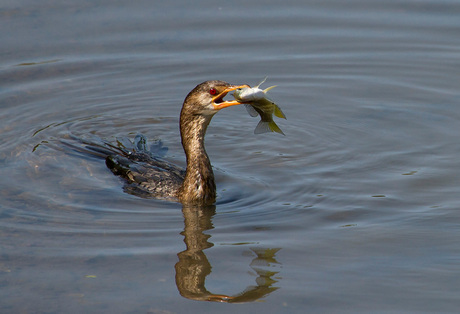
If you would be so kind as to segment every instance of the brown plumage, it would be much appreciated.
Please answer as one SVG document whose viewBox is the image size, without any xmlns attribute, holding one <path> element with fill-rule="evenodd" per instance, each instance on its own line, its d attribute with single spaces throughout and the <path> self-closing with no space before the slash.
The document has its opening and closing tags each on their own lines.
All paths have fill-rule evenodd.
<svg viewBox="0 0 460 314">
<path fill-rule="evenodd" d="M 180 129 L 182 144 L 186 157 L 187 166 L 185 171 L 179 167 L 158 158 L 150 156 L 147 152 L 131 152 L 123 156 L 115 155 L 107 157 L 106 164 L 114 173 L 125 178 L 128 184 L 125 188 L 129 191 L 135 190 L 137 194 L 142 193 L 146 196 L 164 199 L 175 199 L 188 204 L 211 204 L 215 202 L 216 196 L 216 187 L 212 167 L 204 146 L 204 139 L 207 128 L 213 116 L 221 109 L 230 106 L 242 104 L 237 101 L 223 101 L 227 93 L 238 88 L 248 87 L 245 85 L 231 85 L 227 82 L 214 80 L 202 83 L 195 87 L 185 98 L 180 115 Z"/>
</svg>

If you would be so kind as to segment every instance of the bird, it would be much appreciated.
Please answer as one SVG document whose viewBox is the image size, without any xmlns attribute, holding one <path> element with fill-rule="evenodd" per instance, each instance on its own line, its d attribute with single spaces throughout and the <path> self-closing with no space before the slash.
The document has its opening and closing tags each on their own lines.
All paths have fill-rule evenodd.
<svg viewBox="0 0 460 314">
<path fill-rule="evenodd" d="M 181 143 L 185 153 L 186 161 L 186 168 L 184 169 L 161 158 L 154 156 L 141 145 L 136 146 L 141 149 L 123 151 L 123 154 L 113 154 L 106 157 L 106 165 L 114 174 L 124 178 L 127 184 L 124 189 L 137 191 L 133 194 L 142 194 L 147 197 L 178 201 L 184 204 L 193 205 L 212 205 L 216 200 L 216 187 L 214 175 L 210 160 L 205 149 L 204 140 L 207 128 L 213 116 L 223 108 L 243 104 L 237 100 L 224 100 L 225 96 L 230 92 L 240 88 L 250 87 L 246 84 L 235 85 L 219 80 L 210 80 L 197 85 L 185 98 L 180 114 L 180 127 Z M 140 143 L 144 144 L 145 140 L 141 137 Z"/>
</svg>

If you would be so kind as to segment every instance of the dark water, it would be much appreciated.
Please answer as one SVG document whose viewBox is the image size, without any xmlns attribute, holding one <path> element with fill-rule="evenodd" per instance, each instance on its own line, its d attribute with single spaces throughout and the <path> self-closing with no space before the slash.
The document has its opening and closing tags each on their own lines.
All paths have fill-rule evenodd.
<svg viewBox="0 0 460 314">
<path fill-rule="evenodd" d="M 163 3 L 148 1 L 3 1 L 0 5 L 0 168 L 0 237 L 0 305 L 2 313 L 217 313 L 401 313 L 457 313 L 459 308 L 460 270 L 460 110 L 459 95 L 460 53 L 460 4 L 456 1 L 300 1 L 251 3 L 206 1 Z M 69 148 L 75 136 L 92 142 L 101 139 L 115 143 L 118 137 L 133 137 L 140 132 L 169 146 L 167 159 L 184 166 L 178 131 L 178 115 L 184 96 L 197 84 L 210 78 L 254 85 L 268 75 L 267 85 L 279 85 L 270 92 L 289 120 L 276 120 L 285 134 L 252 134 L 258 120 L 250 117 L 242 107 L 227 108 L 213 118 L 205 143 L 214 166 L 219 194 L 216 206 L 198 210 L 173 203 L 137 197 L 123 192 L 123 183 L 106 168 L 102 159 Z"/>
</svg>

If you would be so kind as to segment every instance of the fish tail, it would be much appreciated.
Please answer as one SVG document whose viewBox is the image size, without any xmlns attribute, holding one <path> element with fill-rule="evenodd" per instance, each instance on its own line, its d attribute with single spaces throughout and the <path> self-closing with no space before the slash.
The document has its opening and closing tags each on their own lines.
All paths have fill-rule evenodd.
<svg viewBox="0 0 460 314">
<path fill-rule="evenodd" d="M 275 104 L 274 111 L 275 116 L 277 116 L 277 117 L 286 119 L 286 117 L 280 108 L 276 105 Z"/>
<path fill-rule="evenodd" d="M 267 121 L 263 121 L 261 119 L 254 131 L 254 134 L 260 134 L 264 133 L 271 132 L 271 130 Z"/>
<path fill-rule="evenodd" d="M 286 135 L 283 132 L 274 121 L 272 121 L 268 123 L 271 131 L 279 133 L 283 135 Z"/>
<path fill-rule="evenodd" d="M 275 132 L 285 135 L 282 131 L 274 121 L 269 121 L 271 122 L 261 120 L 254 131 L 254 134 L 260 134 L 270 132 Z"/>
</svg>

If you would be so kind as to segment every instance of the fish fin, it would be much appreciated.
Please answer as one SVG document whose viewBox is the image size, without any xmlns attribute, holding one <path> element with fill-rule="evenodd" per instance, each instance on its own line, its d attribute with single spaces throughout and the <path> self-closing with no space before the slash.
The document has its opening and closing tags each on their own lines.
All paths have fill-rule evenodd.
<svg viewBox="0 0 460 314">
<path fill-rule="evenodd" d="M 271 131 L 279 133 L 283 135 L 285 135 L 282 131 L 274 121 L 272 121 L 268 123 L 269 127 Z"/>
<path fill-rule="evenodd" d="M 264 93 L 266 93 L 270 90 L 278 86 L 276 85 L 272 86 L 271 86 L 265 89 L 264 88 Z"/>
<path fill-rule="evenodd" d="M 255 87 L 255 88 L 259 88 L 260 86 L 261 85 L 265 82 L 268 77 L 266 77 L 256 86 Z"/>
<path fill-rule="evenodd" d="M 270 129 L 269 122 L 264 121 L 260 120 L 254 131 L 254 134 L 261 134 L 273 131 Z"/>
<path fill-rule="evenodd" d="M 254 134 L 260 134 L 270 132 L 275 132 L 285 135 L 282 131 L 277 125 L 274 121 L 269 122 L 261 120 L 254 131 Z"/>
<path fill-rule="evenodd" d="M 247 111 L 251 117 L 255 117 L 259 115 L 258 114 L 256 110 L 252 106 L 248 104 L 244 104 Z"/>
<path fill-rule="evenodd" d="M 286 119 L 286 117 L 280 108 L 276 105 L 275 104 L 274 111 L 275 116 L 277 116 L 277 117 Z"/>
</svg>

